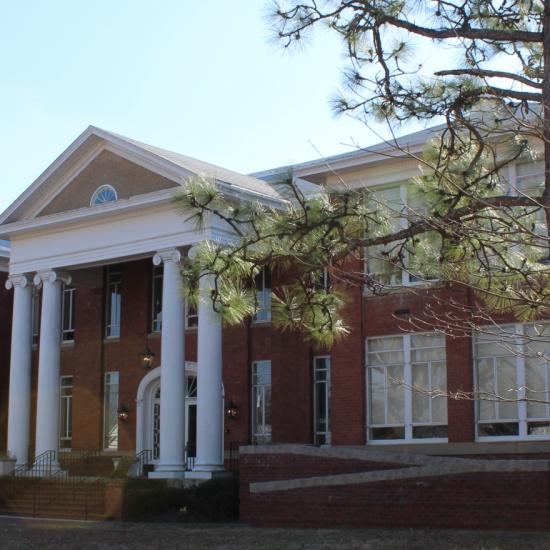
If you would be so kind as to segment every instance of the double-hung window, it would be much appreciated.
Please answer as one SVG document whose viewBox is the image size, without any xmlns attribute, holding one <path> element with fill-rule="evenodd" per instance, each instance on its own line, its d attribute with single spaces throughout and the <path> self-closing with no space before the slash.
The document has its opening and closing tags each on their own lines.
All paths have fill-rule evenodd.
<svg viewBox="0 0 550 550">
<path fill-rule="evenodd" d="M 400 241 L 393 242 L 387 245 L 381 245 L 370 247 L 366 250 L 366 271 L 379 285 L 405 285 L 432 280 L 437 277 L 440 245 L 440 237 L 433 232 L 417 236 L 421 242 L 420 246 L 411 247 Z M 372 189 L 369 204 L 372 211 L 376 213 L 377 220 L 368 231 L 369 236 L 382 236 L 391 234 L 407 228 L 410 224 L 423 218 L 426 214 L 427 210 L 423 194 L 411 184 L 403 182 L 390 186 Z"/>
<path fill-rule="evenodd" d="M 39 288 L 33 285 L 32 296 L 32 310 L 31 314 L 32 318 L 32 346 L 38 345 L 39 339 L 40 315 L 40 298 L 41 294 Z"/>
<path fill-rule="evenodd" d="M 252 434 L 254 442 L 259 443 L 267 443 L 271 441 L 271 361 L 259 361 L 252 363 Z"/>
<path fill-rule="evenodd" d="M 106 304 L 107 313 L 106 320 L 106 337 L 120 337 L 121 313 L 121 276 L 122 274 L 120 266 L 109 266 L 107 271 Z"/>
<path fill-rule="evenodd" d="M 313 366 L 314 378 L 314 441 L 316 445 L 329 445 L 331 441 L 330 410 L 330 357 L 325 356 L 321 357 L 315 357 Z"/>
<path fill-rule="evenodd" d="M 161 332 L 162 328 L 162 308 L 163 286 L 163 276 L 164 268 L 162 264 L 161 265 L 153 267 L 153 277 L 152 300 L 152 332 Z"/>
<path fill-rule="evenodd" d="M 550 377 L 549 367 L 550 355 L 550 325 L 541 323 L 508 325 L 499 327 L 490 327 L 475 335 L 474 342 L 476 377 L 478 395 L 477 404 L 477 439 L 494 438 L 533 438 L 550 436 L 550 393 L 549 389 Z"/>
<path fill-rule="evenodd" d="M 63 290 L 62 322 L 62 342 L 70 342 L 74 341 L 74 325 L 75 303 L 75 287 L 65 286 Z"/>
<path fill-rule="evenodd" d="M 60 448 L 71 448 L 72 444 L 72 409 L 73 387 L 73 376 L 66 376 L 61 377 L 60 386 L 60 403 L 59 430 Z"/>
<path fill-rule="evenodd" d="M 117 372 L 105 373 L 104 396 L 104 449 L 118 449 L 118 419 L 119 373 Z"/>
<path fill-rule="evenodd" d="M 375 442 L 425 440 L 444 440 L 447 436 L 447 406 L 446 399 L 442 397 L 432 398 L 427 393 L 434 389 L 446 390 L 446 355 L 444 335 L 437 333 L 411 333 L 411 334 L 367 339 L 368 425 L 368 441 Z"/>
<path fill-rule="evenodd" d="M 256 312 L 254 316 L 254 322 L 271 321 L 271 269 L 265 265 L 256 276 L 254 281 L 256 296 Z"/>
</svg>

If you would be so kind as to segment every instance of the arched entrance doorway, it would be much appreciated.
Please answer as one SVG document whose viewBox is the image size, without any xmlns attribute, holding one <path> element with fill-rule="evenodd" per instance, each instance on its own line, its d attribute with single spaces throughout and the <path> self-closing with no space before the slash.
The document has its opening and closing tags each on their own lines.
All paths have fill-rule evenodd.
<svg viewBox="0 0 550 550">
<path fill-rule="evenodd" d="M 160 385 L 161 375 L 161 367 L 158 367 L 147 374 L 142 380 L 138 389 L 137 397 L 136 454 L 147 449 L 152 450 L 153 463 L 157 462 L 160 455 L 160 425 L 162 421 L 160 414 L 160 402 L 162 398 Z M 186 362 L 185 366 L 186 386 L 185 402 L 181 405 L 185 407 L 185 433 L 181 435 L 181 444 L 185 449 L 186 453 L 187 467 L 191 470 L 196 453 L 196 441 L 197 429 L 196 425 L 197 415 L 197 364 L 192 362 Z"/>
</svg>

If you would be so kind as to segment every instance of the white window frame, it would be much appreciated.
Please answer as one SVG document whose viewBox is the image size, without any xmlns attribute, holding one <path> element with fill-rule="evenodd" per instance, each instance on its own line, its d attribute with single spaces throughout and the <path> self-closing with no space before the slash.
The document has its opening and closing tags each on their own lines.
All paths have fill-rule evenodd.
<svg viewBox="0 0 550 550">
<path fill-rule="evenodd" d="M 256 361 L 252 363 L 252 409 L 251 413 L 252 429 L 252 438 L 255 443 L 270 443 L 272 431 L 271 408 L 272 378 L 271 361 L 265 360 L 263 361 Z M 267 372 L 259 372 L 259 368 Z"/>
<path fill-rule="evenodd" d="M 199 308 L 191 306 L 189 303 L 186 303 L 186 315 L 185 317 L 186 329 L 198 329 L 199 324 L 198 309 Z"/>
<path fill-rule="evenodd" d="M 93 194 L 90 202 L 90 206 L 96 206 L 116 201 L 118 198 L 115 188 L 110 185 L 102 185 Z"/>
<path fill-rule="evenodd" d="M 75 288 L 70 286 L 64 286 L 63 291 L 62 318 L 62 343 L 74 342 L 75 331 L 74 330 L 75 300 Z"/>
<path fill-rule="evenodd" d="M 109 372 L 105 373 L 104 384 L 104 415 L 103 446 L 105 450 L 118 450 L 118 417 L 119 395 L 119 372 Z"/>
<path fill-rule="evenodd" d="M 373 193 L 382 193 L 387 190 L 392 189 L 396 189 L 399 197 L 400 205 L 400 209 L 395 211 L 396 213 L 403 212 L 404 216 L 399 215 L 399 226 L 397 230 L 407 229 L 408 225 L 408 217 L 412 217 L 413 211 L 407 212 L 409 188 L 411 184 L 407 180 L 386 185 L 375 187 L 372 189 Z M 415 286 L 424 285 L 432 281 L 437 281 L 437 276 L 427 279 L 419 279 L 409 272 L 407 267 L 400 270 L 399 273 L 393 274 L 388 282 L 381 282 L 382 286 Z M 366 274 L 372 274 L 376 280 L 376 274 L 370 269 L 368 259 L 365 259 L 364 269 Z M 415 209 L 417 213 L 422 214 L 426 214 L 426 210 L 424 207 Z M 406 258 L 405 260 L 405 265 L 409 264 Z"/>
<path fill-rule="evenodd" d="M 367 440 L 369 444 L 390 444 L 448 442 L 448 436 L 432 437 L 415 437 L 415 428 L 421 430 L 425 428 L 437 430 L 440 425 L 441 431 L 447 432 L 448 428 L 447 412 L 445 407 L 445 422 L 433 421 L 434 407 L 434 399 L 447 399 L 442 397 L 432 398 L 424 395 L 420 392 L 414 393 L 412 351 L 426 349 L 441 349 L 443 353 L 442 357 L 432 360 L 423 360 L 418 363 L 428 365 L 428 389 L 433 389 L 437 386 L 432 385 L 433 370 L 432 363 L 442 363 L 445 370 L 445 383 L 441 389 L 446 392 L 446 349 L 444 336 L 434 332 L 425 332 L 400 335 L 386 335 L 366 339 L 366 352 L 367 422 Z M 400 338 L 402 343 L 402 347 L 390 351 L 397 353 L 402 352 L 402 360 L 384 364 L 369 364 L 369 358 L 377 353 L 386 353 L 390 350 L 375 352 L 369 351 L 369 341 L 389 339 Z M 402 414 L 402 421 L 389 422 L 389 404 L 388 393 L 393 387 L 402 392 L 403 410 L 398 411 Z M 413 401 L 415 394 L 418 399 L 424 398 L 428 400 L 429 420 L 421 422 L 413 422 Z M 384 422 L 375 424 L 372 418 L 373 391 L 382 392 L 384 401 Z M 441 336 L 444 345 L 439 346 L 413 347 L 410 340 L 415 336 L 420 337 L 424 335 L 429 336 Z M 372 387 L 370 369 L 383 369 L 385 382 L 385 387 Z M 393 381 L 388 371 L 394 368 L 403 368 L 403 380 Z M 392 437 L 390 432 L 395 429 L 403 431 L 403 437 Z M 374 430 L 379 430 L 381 435 L 385 430 L 388 434 L 387 438 L 374 435 Z"/>
<path fill-rule="evenodd" d="M 32 345 L 37 346 L 39 342 L 40 328 L 40 316 L 41 298 L 41 294 L 40 290 L 37 286 L 33 286 L 32 295 L 32 310 L 31 314 L 32 320 Z"/>
<path fill-rule="evenodd" d="M 493 400 L 486 398 L 476 400 L 476 441 L 508 441 L 550 439 L 550 403 L 541 403 L 532 405 L 546 410 L 544 415 L 532 415 L 529 411 L 529 388 L 538 392 L 532 395 L 536 400 L 550 401 L 550 335 L 550 324 L 542 322 L 508 324 L 487 328 L 486 332 L 473 336 L 474 364 L 474 377 L 478 391 L 486 389 L 504 397 L 519 398 L 518 403 L 506 403 L 497 399 Z M 546 384 L 546 388 L 533 388 L 528 380 L 529 376 L 529 368 L 528 364 L 531 359 L 539 362 L 540 370 Z M 492 361 L 493 381 L 489 388 L 485 388 L 480 382 L 479 363 Z M 499 358 L 515 364 L 515 380 L 499 376 Z M 479 352 L 481 345 L 492 343 L 500 348 L 498 355 Z M 540 340 L 536 337 L 525 337 L 526 331 L 532 329 L 540 334 Z M 517 429 L 517 435 L 504 432 L 509 428 Z M 544 346 L 543 350 L 536 350 L 536 344 Z M 506 331 L 511 335 L 506 339 L 502 331 Z M 481 419 L 483 414 L 495 417 Z M 488 335 L 494 332 L 494 338 Z M 534 351 L 528 351 L 531 345 Z M 515 408 L 515 414 L 509 414 Z"/>
<path fill-rule="evenodd" d="M 271 322 L 271 269 L 267 266 L 262 266 L 261 271 L 254 277 L 254 283 L 256 298 L 256 311 L 253 317 L 253 323 Z M 269 285 L 266 283 L 269 278 Z"/>
<path fill-rule="evenodd" d="M 317 356 L 313 358 L 313 382 L 314 430 L 314 443 L 317 445 L 331 445 L 331 383 L 330 356 L 324 356 Z M 324 415 L 321 415 L 321 411 L 324 411 Z"/>
<path fill-rule="evenodd" d="M 60 379 L 60 394 L 59 429 L 59 443 L 60 449 L 70 449 L 72 446 L 72 412 L 73 390 L 73 376 L 62 376 Z"/>
<path fill-rule="evenodd" d="M 122 269 L 118 266 L 108 266 L 107 270 L 106 293 L 106 319 L 105 334 L 106 338 L 120 338 L 122 304 L 121 285 Z"/>
<path fill-rule="evenodd" d="M 162 264 L 157 266 L 153 266 L 152 279 L 152 294 L 151 313 L 152 317 L 151 322 L 151 332 L 162 332 L 162 304 L 163 288 L 164 266 Z"/>
</svg>

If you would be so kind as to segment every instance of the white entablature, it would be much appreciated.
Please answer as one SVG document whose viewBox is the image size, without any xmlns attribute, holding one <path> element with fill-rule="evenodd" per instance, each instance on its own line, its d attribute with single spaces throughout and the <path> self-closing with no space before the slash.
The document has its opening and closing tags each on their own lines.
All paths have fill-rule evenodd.
<svg viewBox="0 0 550 550">
<path fill-rule="evenodd" d="M 257 198 L 270 204 L 279 203 L 282 198 L 274 188 L 262 180 L 246 176 L 187 157 L 142 144 L 90 126 L 0 217 L 0 239 L 8 239 L 11 243 L 10 274 L 18 274 L 56 268 L 72 269 L 153 256 L 158 249 L 184 248 L 206 238 L 225 241 L 231 236 L 220 224 L 214 222 L 199 234 L 178 212 L 171 200 L 176 189 L 189 178 L 199 174 L 213 178 L 228 196 Z M 107 185 L 116 191 L 117 200 L 99 205 L 89 206 L 95 190 Z"/>
</svg>

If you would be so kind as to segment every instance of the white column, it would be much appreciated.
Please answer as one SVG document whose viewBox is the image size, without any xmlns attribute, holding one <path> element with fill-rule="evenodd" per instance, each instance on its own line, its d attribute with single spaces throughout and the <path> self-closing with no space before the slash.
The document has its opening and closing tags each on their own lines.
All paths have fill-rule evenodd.
<svg viewBox="0 0 550 550">
<path fill-rule="evenodd" d="M 222 367 L 222 325 L 220 315 L 214 311 L 208 295 L 212 288 L 211 278 L 204 277 L 201 281 L 201 298 L 198 309 L 199 324 L 198 329 L 198 360 L 197 371 L 198 375 L 197 396 L 197 454 L 193 472 L 211 473 L 205 477 L 210 477 L 213 472 L 223 471 L 223 432 Z"/>
<path fill-rule="evenodd" d="M 8 438 L 7 449 L 17 457 L 17 465 L 28 463 L 28 451 L 30 432 L 31 363 L 32 341 L 32 284 L 30 278 L 23 275 L 9 277 L 5 285 L 8 290 L 14 287 L 14 296 L 12 326 L 11 359 L 10 371 L 9 394 Z"/>
<path fill-rule="evenodd" d="M 162 311 L 161 372 L 160 435 L 160 458 L 152 477 L 183 477 L 185 469 L 184 435 L 185 431 L 185 320 L 181 282 L 180 267 L 181 253 L 177 250 L 158 251 L 152 260 L 155 265 L 164 263 Z"/>
<path fill-rule="evenodd" d="M 61 275 L 55 271 L 39 272 L 34 279 L 35 284 L 43 284 L 42 295 L 42 305 L 40 331 L 39 362 L 37 397 L 36 448 L 36 456 L 50 450 L 56 451 L 56 456 L 52 468 L 58 470 L 57 454 L 59 443 L 59 405 L 60 371 L 61 321 L 62 293 L 63 283 L 70 284 L 70 277 Z"/>
</svg>

